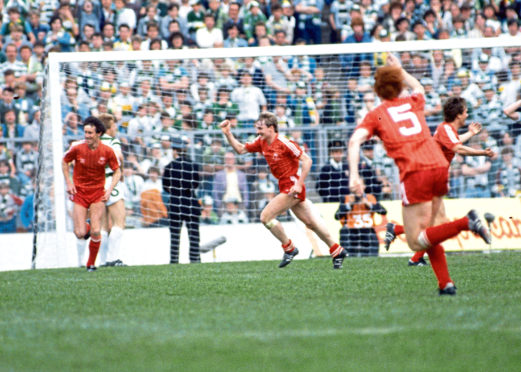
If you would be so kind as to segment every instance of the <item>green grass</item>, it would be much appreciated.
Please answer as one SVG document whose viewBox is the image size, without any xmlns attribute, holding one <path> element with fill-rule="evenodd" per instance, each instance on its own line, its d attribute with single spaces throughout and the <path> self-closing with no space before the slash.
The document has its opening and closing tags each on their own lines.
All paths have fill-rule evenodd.
<svg viewBox="0 0 521 372">
<path fill-rule="evenodd" d="M 405 258 L 355 259 L 346 260 L 343 271 L 333 271 L 329 260 L 318 259 L 294 262 L 285 269 L 278 269 L 275 262 L 263 262 L 108 268 L 90 274 L 81 269 L 0 272 L 0 371 L 350 371 L 512 371 L 521 369 L 521 252 L 451 256 L 448 260 L 452 276 L 458 287 L 458 296 L 442 297 L 437 295 L 435 278 L 430 268 L 407 267 Z"/>
</svg>

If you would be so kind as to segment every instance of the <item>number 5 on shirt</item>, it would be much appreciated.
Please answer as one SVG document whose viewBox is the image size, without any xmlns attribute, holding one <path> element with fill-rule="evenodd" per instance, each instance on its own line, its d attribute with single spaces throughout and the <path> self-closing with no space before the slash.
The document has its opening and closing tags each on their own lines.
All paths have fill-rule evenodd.
<svg viewBox="0 0 521 372">
<path fill-rule="evenodd" d="M 418 118 L 415 113 L 411 111 L 411 105 L 408 103 L 399 106 L 386 108 L 394 122 L 400 125 L 399 130 L 400 134 L 404 136 L 409 136 L 417 134 L 422 131 L 422 127 Z M 401 124 L 401 122 L 405 122 L 412 123 L 412 126 L 405 126 L 406 123 Z"/>
</svg>

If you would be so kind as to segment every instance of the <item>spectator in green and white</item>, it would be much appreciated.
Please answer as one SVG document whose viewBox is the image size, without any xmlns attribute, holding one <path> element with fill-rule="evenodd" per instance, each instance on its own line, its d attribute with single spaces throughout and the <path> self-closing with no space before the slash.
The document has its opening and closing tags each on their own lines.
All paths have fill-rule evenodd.
<svg viewBox="0 0 521 372">
<path fill-rule="evenodd" d="M 212 104 L 212 110 L 214 114 L 218 121 L 222 121 L 226 119 L 230 115 L 236 116 L 239 111 L 238 105 L 230 100 L 230 90 L 224 86 L 220 86 L 217 92 L 217 96 L 216 100 Z"/>
<path fill-rule="evenodd" d="M 501 161 L 496 177 L 495 189 L 499 197 L 516 197 L 521 191 L 521 171 L 518 159 L 514 159 L 514 149 L 511 147 L 505 147 L 500 151 Z"/>
<path fill-rule="evenodd" d="M 27 68 L 27 73 L 25 76 L 25 82 L 27 90 L 27 94 L 31 95 L 37 92 L 40 86 L 42 86 L 44 77 L 43 74 L 43 66 L 33 54 L 31 46 L 25 45 L 20 48 L 20 55 L 21 61 Z"/>
<path fill-rule="evenodd" d="M 222 5 L 220 0 L 209 0 L 208 3 L 208 8 L 207 13 L 212 14 L 214 18 L 215 22 L 215 27 L 223 31 L 223 27 L 225 22 L 228 17 L 226 13 L 226 11 Z"/>
<path fill-rule="evenodd" d="M 173 90 L 162 90 L 161 93 L 161 103 L 160 101 L 161 108 L 160 108 L 162 112 L 166 112 L 173 119 L 176 115 L 176 109 L 174 105 L 173 94 Z"/>
<path fill-rule="evenodd" d="M 270 46 L 272 41 L 271 35 L 269 35 L 268 30 L 264 22 L 259 21 L 255 24 L 254 29 L 253 42 L 249 43 L 249 46 Z M 266 57 L 259 57 L 257 61 L 261 62 L 267 59 Z M 267 39 L 263 42 L 263 39 Z"/>
<path fill-rule="evenodd" d="M 17 47 L 13 44 L 7 44 L 5 48 L 6 61 L 0 64 L 0 74 L 3 74 L 7 70 L 12 70 L 16 78 L 19 78 L 26 75 L 28 71 L 27 70 L 27 66 L 22 62 L 17 59 L 18 52 Z"/>
<path fill-rule="evenodd" d="M 20 149 L 16 153 L 16 163 L 17 177 L 21 182 L 23 186 L 31 183 L 31 179 L 34 175 L 37 168 L 38 162 L 38 152 L 34 148 L 33 142 L 29 141 L 24 141 Z"/>
<path fill-rule="evenodd" d="M 271 15 L 266 23 L 267 30 L 269 35 L 274 36 L 277 31 L 284 31 L 286 36 L 290 31 L 292 32 L 290 21 L 283 16 L 283 7 L 278 3 L 276 3 L 271 6 Z"/>
<path fill-rule="evenodd" d="M 248 3 L 248 11 L 246 11 L 243 20 L 243 24 L 244 30 L 246 37 L 246 39 L 249 45 L 253 44 L 255 41 L 255 27 L 259 22 L 266 23 L 267 19 L 260 9 L 258 1 L 253 0 Z"/>
<path fill-rule="evenodd" d="M 205 26 L 204 23 L 204 10 L 201 0 L 190 0 L 190 3 L 193 9 L 187 14 L 187 18 L 188 34 L 189 38 L 194 41 L 196 40 L 196 34 L 197 30 Z"/>
<path fill-rule="evenodd" d="M 472 71 L 474 75 L 481 73 L 483 73 L 489 76 L 494 84 L 497 84 L 497 79 L 495 73 L 505 68 L 503 65 L 504 61 L 506 64 L 506 56 L 505 52 L 503 48 L 478 48 L 472 50 Z M 489 28 L 487 26 L 486 30 Z"/>
<path fill-rule="evenodd" d="M 319 44 L 322 42 L 321 21 L 322 12 L 324 5 L 324 0 L 294 0 L 295 11 L 298 19 L 298 23 L 296 26 L 296 38 L 303 38 L 307 44 Z"/>
<path fill-rule="evenodd" d="M 344 28 L 350 28 L 351 17 L 350 16 L 350 9 L 352 4 L 346 0 L 334 0 L 331 4 L 330 12 L 329 17 L 329 21 L 331 29 L 331 42 L 333 43 L 342 42 L 341 33 Z"/>
<path fill-rule="evenodd" d="M 505 127 L 503 120 L 503 107 L 496 92 L 496 90 L 492 84 L 488 84 L 483 87 L 484 99 L 476 110 L 475 115 L 476 120 L 482 124 L 490 133 L 494 137 L 498 136 Z"/>
</svg>

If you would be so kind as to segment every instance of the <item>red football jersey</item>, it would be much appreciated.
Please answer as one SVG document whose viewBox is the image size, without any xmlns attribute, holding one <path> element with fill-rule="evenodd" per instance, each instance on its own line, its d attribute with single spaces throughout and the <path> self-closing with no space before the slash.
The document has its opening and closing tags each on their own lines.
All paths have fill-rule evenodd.
<svg viewBox="0 0 521 372">
<path fill-rule="evenodd" d="M 264 156 L 274 177 L 278 179 L 289 177 L 297 175 L 299 167 L 299 159 L 303 152 L 299 145 L 283 136 L 277 135 L 271 145 L 269 144 L 259 136 L 252 142 L 246 143 L 245 147 L 248 152 L 261 152 Z"/>
<path fill-rule="evenodd" d="M 456 145 L 463 143 L 460 140 L 456 130 L 451 124 L 444 122 L 438 126 L 434 135 L 434 138 L 439 145 L 445 157 L 450 164 L 456 153 L 452 150 Z"/>
<path fill-rule="evenodd" d="M 448 167 L 448 163 L 438 145 L 431 135 L 424 116 L 425 97 L 421 94 L 414 94 L 410 96 L 397 98 L 389 101 L 385 101 L 367 114 L 363 121 L 357 128 L 364 128 L 369 131 L 369 138 L 374 135 L 378 136 L 382 141 L 389 157 L 393 158 L 400 171 L 400 177 L 402 181 L 406 174 L 416 171 L 444 167 Z"/>
<path fill-rule="evenodd" d="M 113 149 L 109 146 L 100 143 L 98 147 L 94 150 L 90 149 L 85 141 L 83 140 L 72 144 L 65 154 L 63 159 L 68 163 L 74 161 L 73 176 L 74 186 L 82 188 L 104 188 L 105 182 L 105 166 L 108 164 L 112 170 L 118 169 L 119 165 L 117 157 Z"/>
</svg>

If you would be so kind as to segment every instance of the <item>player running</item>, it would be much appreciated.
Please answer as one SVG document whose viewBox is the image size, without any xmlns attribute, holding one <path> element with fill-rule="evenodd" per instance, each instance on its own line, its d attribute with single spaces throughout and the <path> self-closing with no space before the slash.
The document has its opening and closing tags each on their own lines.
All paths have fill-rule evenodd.
<svg viewBox="0 0 521 372">
<path fill-rule="evenodd" d="M 238 154 L 243 154 L 249 152 L 262 152 L 274 177 L 278 179 L 280 193 L 271 200 L 261 213 L 260 220 L 269 231 L 281 242 L 284 253 L 282 260 L 279 265 L 280 268 L 287 266 L 299 252 L 286 234 L 282 224 L 275 218 L 290 209 L 310 229 L 316 233 L 327 245 L 333 260 L 333 269 L 340 269 L 347 254 L 346 250 L 332 239 L 323 221 L 312 213 L 311 207 L 312 203 L 306 199 L 306 190 L 304 182 L 312 166 L 312 159 L 301 149 L 299 145 L 278 133 L 278 121 L 274 114 L 267 112 L 262 112 L 255 124 L 258 137 L 252 142 L 243 144 L 236 139 L 231 132 L 230 123 L 227 119 L 220 123 L 220 127 L 229 143 Z M 299 176 L 299 163 L 301 167 L 301 171 Z"/>
<path fill-rule="evenodd" d="M 468 116 L 466 100 L 460 97 L 449 97 L 443 106 L 444 120 L 438 127 L 434 135 L 434 138 L 440 147 L 445 157 L 450 164 L 456 153 L 461 155 L 470 156 L 485 156 L 492 157 L 496 154 L 489 148 L 479 150 L 462 144 L 481 131 L 481 124 L 473 122 L 469 126 L 469 130 L 460 136 L 456 133 L 465 126 L 465 122 Z M 402 225 L 396 225 L 389 222 L 386 226 L 386 232 L 384 241 L 386 250 L 388 250 L 391 243 L 395 240 L 396 236 L 402 234 L 404 230 Z M 408 266 L 425 266 L 427 264 L 424 258 L 425 251 L 418 251 L 408 261 Z M 442 202 L 435 218 L 435 224 L 445 223 L 449 221 L 446 215 L 444 203 Z M 447 168 L 447 174 L 450 169 Z"/>
<path fill-rule="evenodd" d="M 444 250 L 441 243 L 465 230 L 470 230 L 479 234 L 486 242 L 490 241 L 488 229 L 482 224 L 475 211 L 471 210 L 466 216 L 452 222 L 436 225 L 434 223 L 444 195 L 448 192 L 448 163 L 440 148 L 432 137 L 425 121 L 424 112 L 425 101 L 424 90 L 419 81 L 403 69 L 398 59 L 394 55 L 388 54 L 388 65 L 380 68 L 376 71 L 374 89 L 382 101 L 380 105 L 368 113 L 362 122 L 358 125 L 349 142 L 350 187 L 353 192 L 363 192 L 363 186 L 358 171 L 361 144 L 375 135 L 382 140 L 388 155 L 393 158 L 400 171 L 400 187 L 403 206 L 402 210 L 404 229 L 409 247 L 414 251 L 426 250 L 437 278 L 440 295 L 456 295 L 456 288 L 449 274 Z M 413 91 L 411 95 L 401 95 L 407 86 Z"/>
<path fill-rule="evenodd" d="M 125 186 L 124 182 L 118 182 L 114 188 L 109 198 L 105 203 L 106 207 L 102 222 L 102 242 L 100 248 L 100 266 L 125 266 L 120 257 L 120 252 L 121 242 L 125 225 L 125 219 L 126 213 L 124 200 Z M 100 138 L 102 143 L 111 147 L 115 152 L 121 167 L 124 159 L 121 148 L 121 142 L 116 138 L 117 130 L 116 120 L 114 116 L 110 114 L 101 114 L 99 117 L 100 121 L 104 124 L 106 131 Z M 108 190 L 112 182 L 113 170 L 107 165 L 105 175 L 105 186 Z"/>
<path fill-rule="evenodd" d="M 91 116 L 86 119 L 84 123 L 85 139 L 72 144 L 68 151 L 64 155 L 62 163 L 62 169 L 67 186 L 66 190 L 74 204 L 72 214 L 73 214 L 74 232 L 78 239 L 85 239 L 87 232 L 87 226 L 86 222 L 87 212 L 90 212 L 90 232 L 89 255 L 86 266 L 88 272 L 96 270 L 95 261 L 99 250 L 101 239 L 101 221 L 105 206 L 104 202 L 108 200 L 112 191 L 120 178 L 121 172 L 116 154 L 112 148 L 101 143 L 100 138 L 105 131 L 105 127 L 99 119 Z M 105 190 L 105 167 L 107 163 L 114 172 L 111 184 Z M 70 179 L 70 165 L 74 161 L 73 174 L 73 180 Z"/>
</svg>

